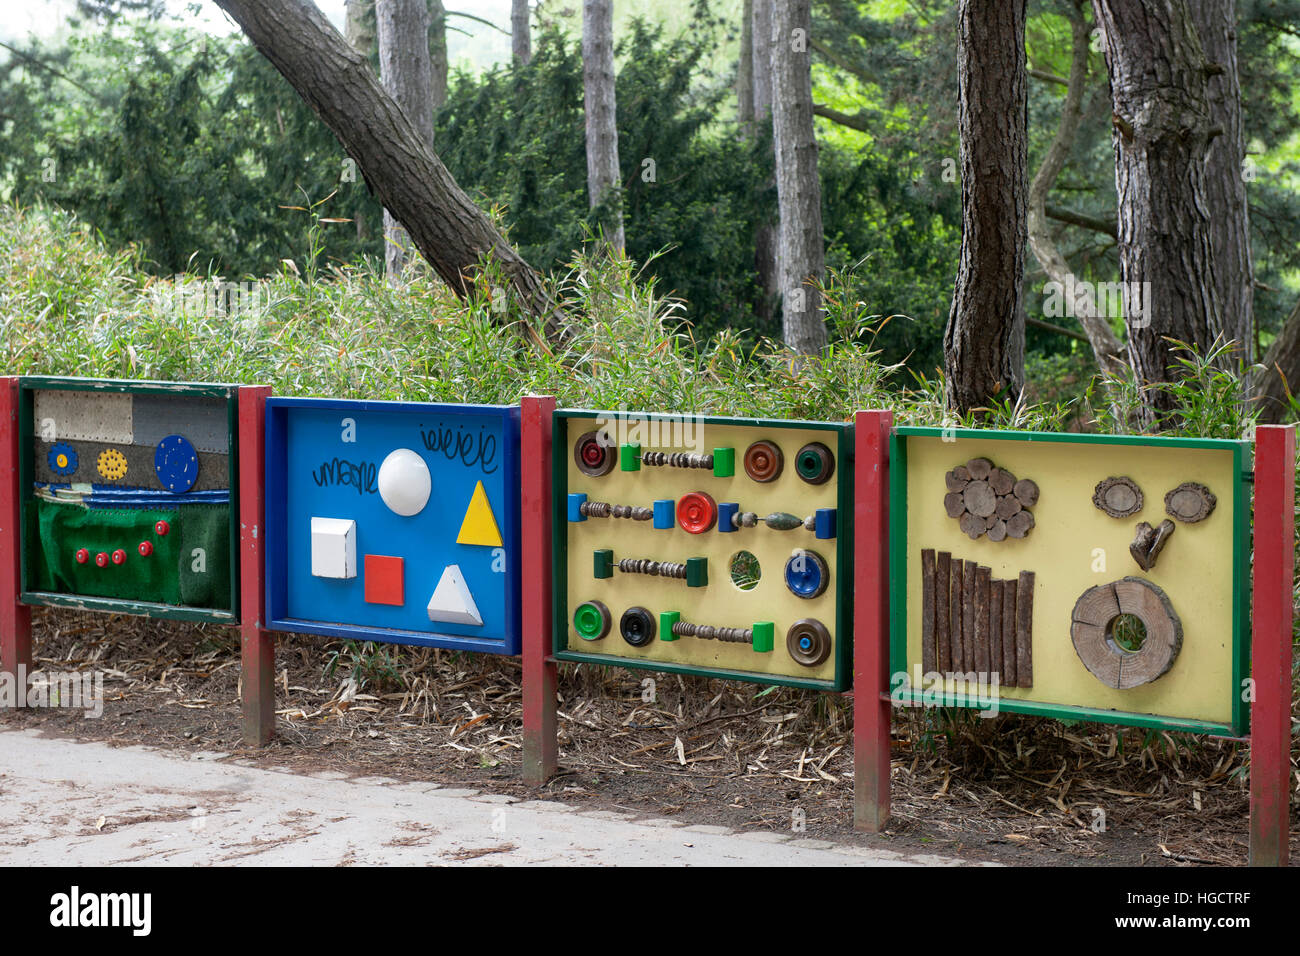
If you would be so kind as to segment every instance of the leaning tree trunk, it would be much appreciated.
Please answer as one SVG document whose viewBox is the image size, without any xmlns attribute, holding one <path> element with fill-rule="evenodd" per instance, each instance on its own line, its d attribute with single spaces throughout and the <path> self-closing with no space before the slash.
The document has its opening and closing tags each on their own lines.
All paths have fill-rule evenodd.
<svg viewBox="0 0 1300 956">
<path fill-rule="evenodd" d="M 944 341 L 948 407 L 959 413 L 985 408 L 995 401 L 1017 400 L 1023 385 L 1025 315 L 1022 297 L 1023 261 L 1027 228 L 1027 71 L 1025 55 L 1026 0 L 959 0 L 958 15 L 959 124 L 962 203 L 962 241 L 953 301 Z"/>
<path fill-rule="evenodd" d="M 424 142 L 433 148 L 433 106 L 428 45 L 428 11 L 424 0 L 375 0 L 381 77 L 384 87 L 415 126 Z M 391 282 L 399 279 L 407 263 L 409 238 L 393 215 L 385 208 L 384 223 L 386 275 Z"/>
<path fill-rule="evenodd" d="M 621 253 L 625 247 L 621 194 L 621 179 L 616 122 L 615 82 L 613 46 L 612 0 L 584 0 L 582 44 L 589 206 L 592 210 L 601 207 L 607 210 L 604 226 L 606 243 Z"/>
<path fill-rule="evenodd" d="M 773 4 L 771 60 L 773 136 L 779 213 L 779 241 L 778 270 L 782 300 L 783 339 L 788 347 L 804 354 L 818 354 L 826 348 L 827 338 L 818 284 L 824 273 L 824 242 L 817 151 L 812 108 L 811 49 L 807 43 L 811 32 L 811 0 L 786 0 Z"/>
<path fill-rule="evenodd" d="M 1196 0 L 1189 8 L 1201 40 L 1208 75 L 1207 90 L 1211 131 L 1205 183 L 1212 243 L 1217 268 L 1215 274 L 1225 335 L 1239 344 L 1241 357 L 1248 363 L 1254 358 L 1253 271 L 1246 186 L 1243 176 L 1245 148 L 1237 58 L 1236 3 L 1232 0 Z M 1212 134 L 1215 128 L 1223 130 L 1221 135 Z"/>
<path fill-rule="evenodd" d="M 1208 154 L 1216 132 L 1211 116 L 1206 59 L 1186 0 L 1093 0 L 1109 74 L 1118 203 L 1118 233 L 1130 361 L 1139 383 L 1169 383 L 1179 376 L 1170 339 L 1186 343 L 1205 355 L 1224 328 L 1218 276 L 1219 264 L 1210 215 L 1212 200 L 1206 183 Z M 1151 422 L 1174 407 L 1175 397 L 1167 388 L 1143 389 L 1143 397 Z"/>
<path fill-rule="evenodd" d="M 1290 399 L 1292 395 L 1300 394 L 1300 302 L 1297 302 L 1262 360 L 1256 383 L 1255 396 L 1260 412 L 1260 421 L 1267 423 L 1279 423 L 1294 419 Z"/>
<path fill-rule="evenodd" d="M 528 0 L 512 0 L 511 15 L 512 58 L 521 65 L 529 63 L 532 57 Z"/>
<path fill-rule="evenodd" d="M 562 340 L 567 332 L 564 316 L 550 298 L 540 276 L 514 250 L 485 215 L 458 186 L 415 125 L 385 91 L 364 58 L 348 44 L 310 0 L 215 0 L 239 25 L 261 53 L 277 68 L 335 135 L 360 168 L 377 199 L 397 217 L 427 261 L 459 297 L 470 296 L 483 257 L 493 257 L 526 311 L 543 318 L 547 338 Z M 504 321 L 508 312 L 493 312 Z"/>
<path fill-rule="evenodd" d="M 449 67 L 446 33 L 446 22 L 447 14 L 442 0 L 428 0 L 428 46 L 431 77 L 431 99 L 435 111 L 445 105 L 447 99 Z"/>
</svg>

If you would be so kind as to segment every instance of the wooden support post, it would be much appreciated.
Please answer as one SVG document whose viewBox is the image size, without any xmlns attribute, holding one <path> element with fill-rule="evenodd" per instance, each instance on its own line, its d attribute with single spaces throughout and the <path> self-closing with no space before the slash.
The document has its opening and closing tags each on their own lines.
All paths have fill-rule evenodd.
<svg viewBox="0 0 1300 956">
<path fill-rule="evenodd" d="M 264 747 L 274 736 L 274 636 L 265 627 L 264 539 L 265 535 L 264 498 L 265 480 L 265 403 L 272 390 L 269 386 L 240 386 L 238 399 L 239 500 L 238 515 L 240 530 L 240 607 L 243 737 L 246 746 Z"/>
<path fill-rule="evenodd" d="M 1259 426 L 1256 431 L 1255 461 L 1253 629 L 1252 672 L 1255 696 L 1252 707 L 1250 783 L 1250 863 L 1254 866 L 1288 866 L 1289 854 L 1289 825 L 1293 628 L 1295 426 Z"/>
<path fill-rule="evenodd" d="M 890 816 L 890 739 L 891 717 L 889 663 L 889 523 L 889 447 L 893 424 L 892 411 L 860 411 L 855 416 L 854 607 L 854 825 L 857 830 L 880 832 Z"/>
<path fill-rule="evenodd" d="M 19 381 L 17 377 L 0 377 L 0 674 L 10 674 L 18 707 L 24 704 L 32 663 L 31 608 L 20 603 L 21 581 L 20 527 L 22 491 L 19 486 L 19 437 L 22 430 L 19 418 Z"/>
<path fill-rule="evenodd" d="M 542 786 L 557 770 L 557 668 L 552 656 L 552 517 L 552 416 L 556 403 L 554 397 L 526 397 L 521 400 L 521 533 L 522 605 L 521 628 L 523 719 L 523 778 L 531 786 Z"/>
</svg>

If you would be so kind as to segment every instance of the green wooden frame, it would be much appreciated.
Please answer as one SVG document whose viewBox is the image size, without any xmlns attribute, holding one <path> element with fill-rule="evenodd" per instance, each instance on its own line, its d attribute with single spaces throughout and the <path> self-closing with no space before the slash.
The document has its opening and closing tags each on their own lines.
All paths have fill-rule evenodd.
<svg viewBox="0 0 1300 956">
<path fill-rule="evenodd" d="M 1079 434 L 908 426 L 896 428 L 891 438 L 890 459 L 890 675 L 907 671 L 907 438 L 926 437 L 1026 441 L 1045 443 L 1127 445 L 1131 446 L 1194 448 L 1232 452 L 1235 477 L 1232 490 L 1234 513 L 1233 541 L 1232 678 L 1232 721 L 1228 723 L 1001 698 L 995 701 L 999 711 L 1028 714 L 1063 720 L 1088 721 L 1232 737 L 1244 737 L 1249 731 L 1249 708 L 1242 699 L 1242 683 L 1250 671 L 1250 517 L 1248 485 L 1253 478 L 1252 443 L 1237 440 Z M 920 689 L 894 689 L 891 676 L 891 693 L 896 702 L 920 706 L 924 694 Z M 994 703 L 987 700 L 968 700 L 963 706 L 985 709 Z"/>
<path fill-rule="evenodd" d="M 237 623 L 239 619 L 240 593 L 238 414 L 239 386 L 234 384 L 190 383 L 41 376 L 24 376 L 19 378 L 20 508 L 32 499 L 34 478 L 34 390 L 55 390 L 139 394 L 169 394 L 190 397 L 222 398 L 227 404 L 229 487 L 230 491 L 230 610 L 187 607 L 157 603 L 29 590 L 27 520 L 20 520 L 21 562 L 20 600 L 23 604 L 110 612 L 172 620 L 196 622 Z"/>
<path fill-rule="evenodd" d="M 852 682 L 853 612 L 854 571 L 853 567 L 854 467 L 854 426 L 850 423 L 819 422 L 696 415 L 692 413 L 650 413 L 566 408 L 554 410 L 552 422 L 552 489 L 553 655 L 556 660 L 601 664 L 611 666 L 828 691 L 848 690 Z M 840 524 L 836 542 L 837 579 L 845 583 L 837 589 L 835 675 L 833 680 L 819 680 L 718 668 L 704 668 L 670 662 L 644 660 L 568 649 L 567 561 L 568 423 L 570 418 L 613 417 L 623 415 L 646 421 L 675 421 L 685 417 L 697 419 L 701 424 L 824 431 L 836 435 L 837 474 L 837 507 Z"/>
</svg>

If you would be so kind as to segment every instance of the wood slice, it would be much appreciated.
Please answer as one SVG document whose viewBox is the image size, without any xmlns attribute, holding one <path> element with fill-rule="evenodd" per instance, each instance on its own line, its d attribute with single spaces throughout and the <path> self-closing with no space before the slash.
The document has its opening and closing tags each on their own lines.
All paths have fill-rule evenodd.
<svg viewBox="0 0 1300 956">
<path fill-rule="evenodd" d="M 977 539 L 985 533 L 984 519 L 967 512 L 961 515 L 959 522 L 961 530 L 965 533 L 973 540 Z"/>
<path fill-rule="evenodd" d="M 945 495 L 944 502 L 945 510 L 949 518 L 960 518 L 965 511 L 965 506 L 962 494 L 958 492 L 951 492 Z"/>
<path fill-rule="evenodd" d="M 936 568 L 935 553 L 934 549 L 921 549 L 922 596 L 922 661 L 923 673 L 933 672 L 936 668 L 935 623 L 935 588 Z"/>
<path fill-rule="evenodd" d="M 1115 583 L 1114 589 L 1122 613 L 1132 614 L 1141 619 L 1146 628 L 1146 637 L 1140 649 L 1132 653 L 1123 653 L 1118 689 L 1127 689 L 1152 682 L 1170 670 L 1181 648 L 1183 635 L 1181 623 L 1166 593 L 1157 586 L 1143 579 L 1127 577 Z"/>
<path fill-rule="evenodd" d="M 974 669 L 977 652 L 976 648 L 975 615 L 976 565 L 973 561 L 964 561 L 963 566 L 962 628 L 964 657 L 961 672 L 967 672 Z"/>
<path fill-rule="evenodd" d="M 986 480 L 990 475 L 994 466 L 992 462 L 986 458 L 981 457 L 972 459 L 968 461 L 966 466 L 971 478 L 975 480 Z"/>
<path fill-rule="evenodd" d="M 964 646 L 962 630 L 962 613 L 964 589 L 963 574 L 963 562 L 954 558 L 951 562 L 951 577 L 949 603 L 949 638 L 951 650 L 950 659 L 952 671 L 963 671 L 964 655 Z"/>
<path fill-rule="evenodd" d="M 967 482 L 972 478 L 968 469 L 965 465 L 959 465 L 952 470 L 952 474 L 960 481 Z"/>
<path fill-rule="evenodd" d="M 1002 623 L 1001 630 L 1003 675 L 1002 680 L 1003 686 L 1017 686 L 1016 611 L 1016 598 L 1017 582 L 1013 580 L 1004 580 L 999 582 L 1002 593 Z"/>
<path fill-rule="evenodd" d="M 934 616 L 937 659 L 937 668 L 941 674 L 951 669 L 952 650 L 950 637 L 949 598 L 951 583 L 951 554 L 947 552 L 937 552 L 936 559 L 934 590 L 935 612 Z"/>
<path fill-rule="evenodd" d="M 1111 583 L 1090 588 L 1077 600 L 1072 613 L 1072 622 L 1085 624 L 1104 629 L 1120 612 L 1118 602 Z"/>
<path fill-rule="evenodd" d="M 1035 482 L 1026 478 L 1016 482 L 1013 488 L 1013 492 L 1015 496 L 1026 508 L 1032 507 L 1037 503 L 1039 495 L 1039 489 Z"/>
<path fill-rule="evenodd" d="M 1006 495 L 999 497 L 996 509 L 996 514 L 1003 519 L 1009 519 L 1022 510 L 1023 506 L 1019 500 L 1013 495 Z"/>
<path fill-rule="evenodd" d="M 989 587 L 989 645 L 990 659 L 989 663 L 990 681 L 994 679 L 991 675 L 996 675 L 997 685 L 1001 685 L 1004 679 L 1004 672 L 1002 642 L 1002 590 L 1001 581 L 992 578 Z"/>
<path fill-rule="evenodd" d="M 975 640 L 975 670 L 986 680 L 990 671 L 991 656 L 990 639 L 990 591 L 991 571 L 988 567 L 976 566 L 973 605 Z"/>
<path fill-rule="evenodd" d="M 1120 613 L 1113 583 L 1088 588 L 1078 599 L 1072 613 L 1071 640 L 1076 654 L 1087 670 L 1109 687 L 1119 687 L 1122 654 L 1109 644 L 1107 637 L 1109 623 Z"/>
<path fill-rule="evenodd" d="M 1144 496 L 1139 486 L 1128 476 L 1111 476 L 1098 483 L 1094 491 L 1093 502 L 1096 507 L 1112 517 L 1119 518 L 1128 517 L 1141 511 L 1144 505 Z"/>
<path fill-rule="evenodd" d="M 1214 511 L 1218 499 L 1205 485 L 1192 482 L 1185 482 L 1165 495 L 1165 510 L 1171 517 L 1187 523 L 1194 523 L 1205 519 Z"/>
<path fill-rule="evenodd" d="M 1013 474 L 1002 468 L 995 468 L 989 477 L 988 481 L 993 490 L 1000 496 L 1007 495 L 1011 493 L 1016 480 Z"/>
<path fill-rule="evenodd" d="M 1032 513 L 1026 510 L 1022 510 L 1007 520 L 1007 536 L 1018 539 L 1024 538 L 1033 527 L 1035 523 Z"/>
<path fill-rule="evenodd" d="M 1032 643 L 1033 596 L 1035 577 L 1034 571 L 1021 571 L 1017 584 L 1016 611 L 1016 662 L 1017 686 L 1029 688 L 1033 686 Z"/>
<path fill-rule="evenodd" d="M 1007 528 L 1005 520 L 1001 518 L 995 518 L 993 525 L 987 529 L 987 535 L 990 540 L 996 542 L 1004 540 L 1007 536 Z"/>
<path fill-rule="evenodd" d="M 995 493 L 986 481 L 978 480 L 972 480 L 966 487 L 962 494 L 966 510 L 975 515 L 982 518 L 992 515 L 996 511 L 997 497 Z"/>
<path fill-rule="evenodd" d="M 970 478 L 960 478 L 955 471 L 948 471 L 945 476 L 945 480 L 946 486 L 949 492 L 959 492 L 963 490 L 968 482 Z"/>
</svg>

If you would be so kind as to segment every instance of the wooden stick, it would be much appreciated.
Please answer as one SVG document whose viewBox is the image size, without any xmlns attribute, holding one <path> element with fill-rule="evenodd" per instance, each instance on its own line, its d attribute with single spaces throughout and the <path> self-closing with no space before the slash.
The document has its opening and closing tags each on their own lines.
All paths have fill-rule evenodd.
<svg viewBox="0 0 1300 956">
<path fill-rule="evenodd" d="M 924 673 L 934 672 L 936 666 L 935 589 L 936 563 L 934 549 L 922 549 L 921 554 L 922 588 L 922 664 Z"/>
<path fill-rule="evenodd" d="M 990 673 L 991 656 L 990 651 L 990 592 L 991 568 L 976 565 L 973 605 L 975 638 L 975 668 L 978 673 L 985 676 Z"/>
<path fill-rule="evenodd" d="M 974 669 L 977 656 L 975 648 L 976 633 L 975 628 L 975 581 L 977 564 L 972 561 L 965 561 L 963 568 L 962 628 L 963 661 L 961 668 L 963 673 Z"/>
<path fill-rule="evenodd" d="M 1003 668 L 1002 686 L 1017 686 L 1018 676 L 1016 629 L 1016 600 L 1017 582 L 1013 580 L 1004 580 L 1000 582 L 1002 594 L 1002 612 L 1003 616 L 1002 633 Z"/>
<path fill-rule="evenodd" d="M 937 648 L 937 668 L 940 673 L 950 672 L 952 666 L 952 648 L 950 634 L 949 600 L 951 583 L 951 554 L 947 552 L 939 552 L 936 557 L 935 602 L 935 632 Z"/>
<path fill-rule="evenodd" d="M 999 685 L 1002 681 L 1005 670 L 1003 662 L 1002 643 L 1002 584 L 1000 580 L 992 579 L 990 583 L 989 592 L 989 640 L 990 658 L 989 669 L 990 675 L 997 674 Z"/>
<path fill-rule="evenodd" d="M 1016 609 L 1017 686 L 1029 688 L 1033 686 L 1032 645 L 1032 622 L 1033 594 L 1035 575 L 1033 571 L 1022 571 L 1019 576 Z"/>
<path fill-rule="evenodd" d="M 964 659 L 964 649 L 962 637 L 963 577 L 963 562 L 954 558 L 951 563 L 951 587 L 949 605 L 950 616 L 949 621 L 949 637 L 951 649 L 951 666 L 954 671 L 961 671 Z"/>
</svg>

